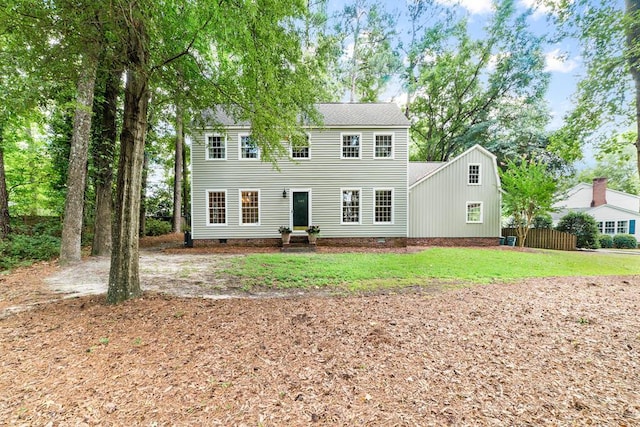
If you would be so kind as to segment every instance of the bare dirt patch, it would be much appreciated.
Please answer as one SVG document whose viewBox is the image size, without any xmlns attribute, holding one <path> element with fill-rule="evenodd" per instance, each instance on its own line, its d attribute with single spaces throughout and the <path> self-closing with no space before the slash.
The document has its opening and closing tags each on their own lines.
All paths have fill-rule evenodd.
<svg viewBox="0 0 640 427">
<path fill-rule="evenodd" d="M 308 295 L 298 297 L 221 299 L 181 298 L 147 291 L 144 298 L 113 307 L 104 305 L 104 296 L 86 296 L 39 305 L 0 319 L 0 425 L 312 425 L 640 425 L 640 276 L 527 280 L 517 284 L 493 284 L 445 292 L 407 292 L 398 294 L 339 297 Z M 191 282 L 198 274 L 167 258 L 158 258 L 167 270 L 148 271 L 143 273 L 172 283 L 156 286 L 203 288 Z M 2 297 L 7 299 L 6 285 L 32 281 L 33 289 L 44 286 L 41 277 L 57 269 L 45 264 L 1 282 Z"/>
</svg>

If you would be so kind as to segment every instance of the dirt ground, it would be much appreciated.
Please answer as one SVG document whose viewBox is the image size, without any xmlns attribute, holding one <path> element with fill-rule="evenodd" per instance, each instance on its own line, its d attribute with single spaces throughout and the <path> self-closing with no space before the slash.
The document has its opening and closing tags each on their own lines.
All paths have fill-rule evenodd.
<svg viewBox="0 0 640 427">
<path fill-rule="evenodd" d="M 564 425 L 640 426 L 640 276 L 527 280 L 518 283 L 485 285 L 445 292 L 427 283 L 400 294 L 340 296 L 310 294 L 247 295 L 229 278 L 220 277 L 219 270 L 232 254 L 173 254 L 147 250 L 141 257 L 141 271 L 147 292 L 144 297 L 115 307 L 104 305 L 104 294 L 62 299 L 54 290 L 81 278 L 97 293 L 104 273 L 103 261 L 87 260 L 76 270 L 61 270 L 53 263 L 42 263 L 0 277 L 0 425 L 76 426 L 111 425 L 169 426 L 173 425 L 268 426 L 325 425 L 417 426 L 466 425 L 513 426 Z"/>
</svg>

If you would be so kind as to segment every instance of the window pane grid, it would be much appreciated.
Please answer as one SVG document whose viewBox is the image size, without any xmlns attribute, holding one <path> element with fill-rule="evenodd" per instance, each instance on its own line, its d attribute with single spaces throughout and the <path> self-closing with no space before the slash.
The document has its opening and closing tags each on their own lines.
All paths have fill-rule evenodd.
<svg viewBox="0 0 640 427">
<path fill-rule="evenodd" d="M 467 222 L 480 222 L 481 220 L 481 203 L 468 203 L 467 206 Z"/>
<path fill-rule="evenodd" d="M 376 135 L 375 148 L 375 157 L 380 158 L 387 158 L 391 157 L 392 153 L 392 135 Z"/>
<path fill-rule="evenodd" d="M 390 223 L 392 220 L 392 190 L 375 190 L 375 222 L 382 223 Z"/>
<path fill-rule="evenodd" d="M 259 215 L 258 192 L 256 191 L 242 191 L 241 196 L 242 210 L 242 224 L 257 224 L 259 221 Z"/>
<path fill-rule="evenodd" d="M 209 224 L 226 224 L 226 194 L 223 192 L 209 192 Z"/>
<path fill-rule="evenodd" d="M 258 159 L 258 148 L 256 144 L 251 140 L 250 136 L 241 136 L 241 157 L 244 159 Z"/>
<path fill-rule="evenodd" d="M 342 158 L 356 158 L 360 157 L 360 135 L 343 135 L 342 142 Z"/>
<path fill-rule="evenodd" d="M 616 222 L 614 221 L 606 221 L 605 224 L 605 229 L 604 233 L 607 234 L 615 234 L 616 228 Z"/>
<path fill-rule="evenodd" d="M 343 190 L 342 197 L 342 223 L 357 223 L 360 221 L 359 216 L 360 211 L 359 194 L 359 190 Z"/>
<path fill-rule="evenodd" d="M 208 136 L 208 155 L 209 159 L 225 159 L 225 147 L 224 138 L 220 136 Z"/>
<path fill-rule="evenodd" d="M 627 221 L 618 221 L 617 226 L 617 233 L 620 234 L 626 234 L 628 229 L 627 225 Z"/>
<path fill-rule="evenodd" d="M 292 158 L 309 158 L 309 147 L 307 146 L 305 147 L 293 147 L 292 150 Z"/>
<path fill-rule="evenodd" d="M 603 222 L 597 222 L 597 224 L 598 232 L 602 234 L 603 232 Z"/>
<path fill-rule="evenodd" d="M 468 183 L 471 184 L 479 184 L 480 180 L 480 165 L 469 165 L 468 178 Z"/>
</svg>

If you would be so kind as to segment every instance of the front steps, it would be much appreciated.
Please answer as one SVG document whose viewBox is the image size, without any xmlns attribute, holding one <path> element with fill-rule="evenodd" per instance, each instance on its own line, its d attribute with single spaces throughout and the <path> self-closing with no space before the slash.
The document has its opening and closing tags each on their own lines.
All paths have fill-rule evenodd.
<svg viewBox="0 0 640 427">
<path fill-rule="evenodd" d="M 307 236 L 291 236 L 290 243 L 285 245 L 283 243 L 281 247 L 281 252 L 290 253 L 295 253 L 316 252 L 316 244 L 309 244 Z"/>
</svg>

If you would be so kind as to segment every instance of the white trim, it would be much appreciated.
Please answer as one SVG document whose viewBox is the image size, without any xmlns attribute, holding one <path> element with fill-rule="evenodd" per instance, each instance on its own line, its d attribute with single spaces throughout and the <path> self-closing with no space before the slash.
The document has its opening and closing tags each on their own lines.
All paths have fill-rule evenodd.
<svg viewBox="0 0 640 427">
<path fill-rule="evenodd" d="M 466 203 L 465 216 L 465 220 L 467 224 L 479 224 L 483 223 L 483 202 L 481 201 L 467 201 Z M 479 204 L 480 210 L 480 219 L 477 221 L 469 221 L 468 217 L 469 211 L 469 206 L 473 204 Z"/>
<path fill-rule="evenodd" d="M 238 133 L 238 160 L 243 161 L 259 161 L 261 158 L 261 152 L 260 148 L 256 145 L 257 151 L 257 157 L 255 158 L 246 158 L 242 157 L 242 138 L 245 137 L 250 137 L 251 133 L 244 132 L 242 133 Z"/>
<path fill-rule="evenodd" d="M 313 225 L 312 218 L 312 188 L 288 188 L 289 200 L 289 208 L 290 212 L 289 219 L 289 225 L 291 229 L 294 234 L 299 233 L 307 233 L 303 230 L 294 230 L 293 225 L 293 192 L 304 192 L 308 193 L 308 225 Z"/>
<path fill-rule="evenodd" d="M 205 204 L 206 210 L 205 223 L 207 227 L 219 227 L 228 225 L 228 208 L 229 202 L 228 204 L 227 189 L 206 189 L 205 192 Z M 225 215 L 225 223 L 213 223 L 209 222 L 210 217 L 209 212 L 210 208 L 209 201 L 210 201 L 209 194 L 214 192 L 224 193 L 225 201 L 225 209 L 224 207 Z"/>
<path fill-rule="evenodd" d="M 306 133 L 307 137 L 308 149 L 308 157 L 293 157 L 293 144 L 290 142 L 288 143 L 289 147 L 289 156 L 291 160 L 296 161 L 304 161 L 311 160 L 312 156 L 311 143 L 311 135 L 310 133 Z"/>
<path fill-rule="evenodd" d="M 227 139 L 227 134 L 215 133 L 210 132 L 204 134 L 205 142 L 205 160 L 210 161 L 226 161 L 227 159 L 228 148 Z M 209 137 L 223 137 L 224 157 L 220 158 L 210 158 L 209 155 L 210 154 L 209 147 Z"/>
<path fill-rule="evenodd" d="M 373 188 L 373 225 L 394 225 L 395 221 L 395 189 L 391 187 L 379 187 Z M 380 222 L 376 221 L 376 191 L 391 191 L 391 222 Z"/>
<path fill-rule="evenodd" d="M 340 141 L 339 145 L 340 153 L 340 160 L 357 160 L 362 159 L 363 144 L 362 133 L 360 132 L 340 132 Z M 344 157 L 343 153 L 344 136 L 358 136 L 359 140 L 359 144 L 358 157 Z"/>
<path fill-rule="evenodd" d="M 391 132 L 373 132 L 373 160 L 395 160 L 395 133 Z M 379 136 L 391 136 L 391 153 L 389 157 L 380 157 L 376 156 L 376 137 Z"/>
<path fill-rule="evenodd" d="M 238 217 L 239 226 L 244 227 L 260 226 L 261 222 L 261 215 L 262 211 L 261 202 L 261 193 L 260 189 L 250 188 L 240 188 L 238 191 L 238 196 L 239 196 L 238 200 L 239 218 Z M 243 223 L 242 210 L 242 191 L 247 192 L 257 192 L 258 196 L 258 223 Z"/>
<path fill-rule="evenodd" d="M 362 188 L 349 187 L 345 187 L 340 189 L 340 207 L 339 211 L 340 219 L 340 225 L 362 225 L 362 207 L 363 195 Z M 343 203 L 344 191 L 358 191 L 358 195 L 359 199 L 358 204 L 358 222 L 343 222 Z"/>
<path fill-rule="evenodd" d="M 468 163 L 467 166 L 467 185 L 472 186 L 478 186 L 482 185 L 482 164 L 480 163 Z M 470 180 L 470 170 L 471 166 L 477 166 L 478 168 L 478 182 L 476 183 L 471 183 Z"/>
</svg>

